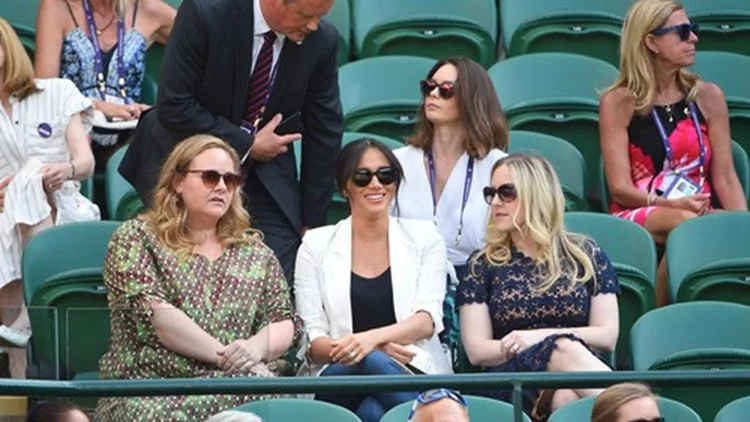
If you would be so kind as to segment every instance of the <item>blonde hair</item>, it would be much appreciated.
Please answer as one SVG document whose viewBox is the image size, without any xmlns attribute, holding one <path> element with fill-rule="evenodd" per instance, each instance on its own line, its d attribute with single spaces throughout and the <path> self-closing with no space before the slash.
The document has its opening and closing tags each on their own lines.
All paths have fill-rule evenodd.
<svg viewBox="0 0 750 422">
<path fill-rule="evenodd" d="M 229 154 L 234 164 L 235 171 L 239 171 L 240 161 L 235 151 L 222 140 L 212 136 L 198 134 L 190 137 L 179 143 L 168 157 L 162 168 L 157 186 L 154 193 L 151 209 L 140 217 L 152 228 L 161 243 L 174 251 L 182 260 L 187 258 L 196 244 L 191 238 L 187 224 L 188 213 L 180 196 L 173 187 L 174 182 L 185 176 L 193 159 L 204 151 L 212 149 L 221 149 Z M 225 247 L 249 243 L 254 240 L 262 238 L 259 231 L 251 229 L 250 218 L 242 203 L 241 188 L 237 187 L 233 195 L 227 212 L 217 222 L 217 235 Z"/>
<path fill-rule="evenodd" d="M 3 50 L 5 55 L 2 65 L 2 83 L 4 88 L 12 95 L 17 96 L 21 101 L 30 95 L 41 91 L 35 83 L 33 66 L 17 35 L 10 24 L 4 19 L 0 17 L 0 46 Z"/>
<path fill-rule="evenodd" d="M 648 386 L 638 383 L 620 383 L 612 386 L 608 388 L 598 396 L 592 408 L 591 422 L 608 422 L 616 420 L 618 416 L 620 408 L 630 401 L 642 398 L 651 398 L 656 401 L 657 397 L 653 394 Z"/>
<path fill-rule="evenodd" d="M 646 115 L 651 109 L 657 95 L 656 64 L 656 54 L 647 47 L 645 41 L 651 32 L 665 25 L 669 18 L 675 11 L 684 10 L 683 5 L 676 0 L 639 0 L 630 8 L 623 25 L 620 46 L 620 73 L 613 85 L 605 91 L 608 92 L 624 86 L 633 97 L 635 102 L 635 113 L 639 115 Z M 697 95 L 698 79 L 696 74 L 684 69 L 680 69 L 677 74 L 677 83 L 681 90 L 688 92 L 688 100 L 693 101 Z"/>
<path fill-rule="evenodd" d="M 567 276 L 573 285 L 584 283 L 595 278 L 594 265 L 583 244 L 591 241 L 584 236 L 567 232 L 564 227 L 565 198 L 557 175 L 551 164 L 542 157 L 524 154 L 512 154 L 497 161 L 492 169 L 492 174 L 502 166 L 506 166 L 517 191 L 520 205 L 512 217 L 514 226 L 524 236 L 528 236 L 539 246 L 535 262 L 537 269 L 546 271 L 540 284 L 531 288 L 542 293 L 549 289 L 563 276 Z M 493 265 L 503 265 L 509 263 L 511 256 L 511 238 L 510 233 L 498 230 L 490 217 L 486 234 L 486 245 L 474 259 L 478 259 L 483 256 Z M 525 223 L 522 228 L 516 223 L 519 213 L 524 213 Z"/>
</svg>

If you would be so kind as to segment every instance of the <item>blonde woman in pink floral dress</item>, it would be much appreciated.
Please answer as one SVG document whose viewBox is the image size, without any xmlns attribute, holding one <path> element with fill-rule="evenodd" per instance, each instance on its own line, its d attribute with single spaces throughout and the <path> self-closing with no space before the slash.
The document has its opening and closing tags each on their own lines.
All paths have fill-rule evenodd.
<svg viewBox="0 0 750 422">
<path fill-rule="evenodd" d="M 101 377 L 107 379 L 214 378 L 282 375 L 288 365 L 282 358 L 298 336 L 300 325 L 295 323 L 289 291 L 277 258 L 263 242 L 259 233 L 251 229 L 248 215 L 242 206 L 239 190 L 239 160 L 235 152 L 221 140 L 207 135 L 198 135 L 179 144 L 165 163 L 151 210 L 142 216 L 124 223 L 114 234 L 109 246 L 104 273 L 112 315 L 112 333 L 110 350 L 100 361 Z M 99 401 L 96 419 L 109 422 L 158 421 L 202 421 L 214 414 L 267 396 L 237 395 L 105 398 Z"/>
</svg>

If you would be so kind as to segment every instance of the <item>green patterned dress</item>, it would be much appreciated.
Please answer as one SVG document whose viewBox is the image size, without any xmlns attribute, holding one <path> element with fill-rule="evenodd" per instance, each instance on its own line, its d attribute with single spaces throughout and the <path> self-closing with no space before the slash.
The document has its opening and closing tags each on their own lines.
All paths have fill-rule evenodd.
<svg viewBox="0 0 750 422">
<path fill-rule="evenodd" d="M 295 323 L 295 342 L 300 332 L 299 319 L 294 317 L 289 291 L 280 266 L 271 249 L 258 240 L 245 245 L 228 247 L 218 259 L 211 261 L 199 254 L 181 262 L 173 252 L 160 244 L 155 234 L 143 221 L 136 219 L 124 223 L 115 233 L 110 242 L 104 268 L 104 276 L 111 313 L 111 348 L 100 360 L 101 378 L 106 379 L 214 378 L 261 376 L 254 372 L 229 374 L 212 365 L 183 356 L 169 350 L 160 343 L 151 322 L 151 311 L 143 304 L 157 298 L 171 304 L 183 312 L 202 328 L 225 345 L 235 340 L 249 338 L 269 323 L 292 319 Z M 236 395 L 138 397 L 104 398 L 99 401 L 95 420 L 104 422 L 163 421 L 203 421 L 212 414 L 269 396 Z M 265 376 L 278 376 L 284 371 L 284 360 L 269 363 Z"/>
</svg>

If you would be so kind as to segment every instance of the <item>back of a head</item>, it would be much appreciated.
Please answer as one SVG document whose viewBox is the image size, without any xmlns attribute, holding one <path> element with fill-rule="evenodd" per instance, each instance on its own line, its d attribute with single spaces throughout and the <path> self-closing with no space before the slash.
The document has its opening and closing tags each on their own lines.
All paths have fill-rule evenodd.
<svg viewBox="0 0 750 422">
<path fill-rule="evenodd" d="M 620 383 L 612 386 L 608 388 L 598 396 L 592 409 L 591 422 L 609 422 L 616 421 L 621 407 L 627 403 L 637 399 L 646 398 L 652 398 L 656 401 L 656 397 L 651 391 L 649 387 L 643 384 L 637 383 Z"/>
<path fill-rule="evenodd" d="M 69 402 L 53 401 L 46 401 L 36 404 L 29 412 L 26 419 L 27 422 L 87 422 L 89 419 L 79 406 Z"/>
<path fill-rule="evenodd" d="M 215 415 L 205 421 L 206 422 L 262 422 L 262 419 L 253 413 L 240 411 L 228 410 Z"/>
</svg>

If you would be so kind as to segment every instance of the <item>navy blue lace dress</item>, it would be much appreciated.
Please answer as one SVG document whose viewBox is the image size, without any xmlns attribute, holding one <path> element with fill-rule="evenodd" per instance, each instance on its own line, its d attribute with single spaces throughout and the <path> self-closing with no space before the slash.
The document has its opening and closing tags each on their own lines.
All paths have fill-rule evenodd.
<svg viewBox="0 0 750 422">
<path fill-rule="evenodd" d="M 591 300 L 597 294 L 620 293 L 620 287 L 614 268 L 603 250 L 592 240 L 585 240 L 584 248 L 595 266 L 595 280 L 572 287 L 567 277 L 559 279 L 548 291 L 536 292 L 531 288 L 541 281 L 545 269 L 537 267 L 533 260 L 515 248 L 511 249 L 511 259 L 508 264 L 497 266 L 489 263 L 485 256 L 477 258 L 479 250 L 468 259 L 469 267 L 458 287 L 457 302 L 459 306 L 475 303 L 486 303 L 489 308 L 493 330 L 493 339 L 501 339 L 512 331 L 551 328 L 582 327 L 588 326 Z M 558 338 L 567 337 L 585 343 L 572 334 L 555 334 L 530 347 L 499 366 L 483 369 L 492 372 L 545 372 Z M 512 394 L 509 389 L 474 393 L 512 402 Z M 529 414 L 538 395 L 538 390 L 524 391 L 524 408 Z"/>
</svg>

